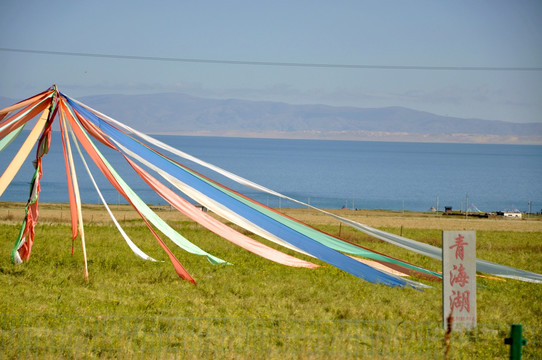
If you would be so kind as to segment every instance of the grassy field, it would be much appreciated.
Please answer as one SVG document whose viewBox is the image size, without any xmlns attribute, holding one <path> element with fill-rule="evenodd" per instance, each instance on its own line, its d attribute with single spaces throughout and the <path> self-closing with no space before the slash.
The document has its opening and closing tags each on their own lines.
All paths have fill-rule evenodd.
<svg viewBox="0 0 542 360">
<path fill-rule="evenodd" d="M 73 256 L 67 204 L 42 204 L 31 260 L 22 266 L 12 266 L 9 256 L 24 213 L 24 204 L 0 203 L 0 308 L 5 320 L 0 321 L 2 350 L 21 348 L 24 353 L 55 357 L 95 358 L 133 356 L 133 349 L 165 347 L 178 350 L 187 339 L 187 330 L 182 330 L 183 339 L 170 339 L 180 325 L 190 323 L 191 345 L 197 342 L 199 351 L 181 353 L 181 358 L 203 357 L 250 358 L 255 354 L 265 358 L 325 358 L 327 354 L 358 355 L 343 339 L 359 338 L 360 334 L 333 340 L 326 338 L 330 349 L 313 351 L 305 333 L 315 325 L 314 336 L 330 336 L 340 329 L 358 334 L 358 327 L 371 328 L 370 324 L 435 324 L 437 329 L 441 321 L 441 283 L 425 282 L 433 287 L 424 291 L 393 288 L 368 283 L 327 265 L 314 270 L 290 268 L 260 258 L 227 242 L 166 207 L 156 208 L 157 212 L 185 237 L 205 250 L 234 264 L 216 267 L 204 259 L 168 245 L 197 282 L 197 286 L 179 279 L 165 255 L 134 212 L 125 206 L 113 206 L 114 212 L 134 242 L 151 256 L 164 261 L 156 263 L 142 261 L 132 253 L 101 208 L 88 204 L 84 210 L 90 280 L 84 282 L 81 243 L 76 242 Z M 477 257 L 542 274 L 542 222 L 539 216 L 521 220 L 446 218 L 432 214 L 405 212 L 335 210 L 343 216 L 380 229 L 440 247 L 441 230 L 477 230 Z M 478 322 L 486 327 L 497 326 L 498 340 L 502 348 L 491 350 L 494 345 L 484 345 L 479 336 L 464 350 L 456 349 L 455 358 L 468 357 L 475 351 L 479 356 L 506 354 L 503 337 L 512 323 L 523 323 L 528 329 L 542 329 L 542 285 L 509 280 L 503 281 L 479 277 L 477 281 Z M 319 228 L 378 251 L 439 271 L 440 263 L 369 237 L 330 218 L 306 209 L 281 209 L 286 213 Z M 74 342 L 88 345 L 81 354 L 67 345 L 65 352 L 52 352 L 39 346 L 20 345 L 25 341 L 22 336 L 14 336 L 15 321 L 27 328 L 38 322 L 43 332 L 29 336 L 33 339 L 52 339 L 50 333 L 66 332 L 73 335 Z M 249 328 L 279 332 L 265 337 L 271 344 L 256 353 L 247 350 L 237 343 Z M 98 329 L 92 323 L 105 318 L 112 319 L 109 330 L 120 334 L 102 347 L 95 333 L 88 339 L 82 329 Z M 537 331 L 524 351 L 527 359 L 542 356 L 542 341 Z M 210 340 L 212 330 L 221 327 L 209 319 L 223 323 L 225 329 L 236 329 L 236 336 L 221 331 L 219 345 Z M 424 354 L 423 345 L 401 344 L 403 354 Z M 370 354 L 393 358 L 395 353 L 390 350 Z M 162 330 L 165 335 L 154 340 L 145 338 Z M 407 333 L 423 340 L 418 330 L 409 329 Z M 168 358 L 178 354 L 172 350 L 159 355 Z M 297 334 L 294 341 L 284 324 Z M 203 334 L 193 329 L 206 328 Z M 121 331 L 118 324 L 129 328 Z"/>
</svg>

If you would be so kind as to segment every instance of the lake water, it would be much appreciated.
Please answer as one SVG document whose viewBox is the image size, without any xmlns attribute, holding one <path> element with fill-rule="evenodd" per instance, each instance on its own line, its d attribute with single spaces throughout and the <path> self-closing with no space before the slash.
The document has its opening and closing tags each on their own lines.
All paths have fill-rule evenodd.
<svg viewBox="0 0 542 360">
<path fill-rule="evenodd" d="M 154 136 L 159 139 L 185 152 L 288 196 L 321 208 L 351 208 L 425 211 L 438 206 L 441 211 L 446 206 L 464 210 L 467 203 L 483 211 L 493 211 L 517 208 L 521 211 L 528 211 L 529 201 L 532 212 L 539 212 L 542 207 L 542 146 L 369 142 L 343 141 L 264 139 L 171 136 Z M 54 132 L 50 153 L 45 156 L 40 202 L 68 202 L 60 133 Z M 165 204 L 131 169 L 116 152 L 104 150 L 111 164 L 146 202 L 153 204 Z M 235 184 L 213 172 L 181 159 L 180 162 L 229 187 L 272 207 L 297 207 L 293 203 Z M 31 161 L 27 161 L 13 182 L 2 196 L 0 201 L 27 201 L 32 170 Z M 77 170 L 83 202 L 99 204 L 99 198 L 83 167 L 78 165 Z M 125 203 L 98 170 L 92 165 L 94 175 L 109 204 Z M 4 170 L 25 137 L 24 133 L 0 155 L 0 172 Z"/>
</svg>

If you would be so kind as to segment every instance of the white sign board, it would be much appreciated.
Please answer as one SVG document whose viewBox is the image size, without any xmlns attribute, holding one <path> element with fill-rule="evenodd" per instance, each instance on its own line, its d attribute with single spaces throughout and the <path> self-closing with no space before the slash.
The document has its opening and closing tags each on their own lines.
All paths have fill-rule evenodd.
<svg viewBox="0 0 542 360">
<path fill-rule="evenodd" d="M 442 260 L 443 272 L 443 317 L 444 327 L 447 328 L 447 320 L 450 314 L 452 315 L 452 329 L 470 329 L 476 327 L 476 235 L 475 231 L 443 231 L 442 240 L 443 262 Z"/>
</svg>

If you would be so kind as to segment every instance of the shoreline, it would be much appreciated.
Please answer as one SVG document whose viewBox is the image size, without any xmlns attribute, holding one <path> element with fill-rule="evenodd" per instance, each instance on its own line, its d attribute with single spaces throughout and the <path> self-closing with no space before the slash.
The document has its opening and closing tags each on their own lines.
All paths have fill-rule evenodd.
<svg viewBox="0 0 542 360">
<path fill-rule="evenodd" d="M 449 230 L 511 231 L 524 232 L 542 232 L 542 216 L 531 214 L 528 218 L 518 219 L 492 218 L 481 218 L 443 215 L 439 213 L 404 211 L 360 209 L 355 210 L 347 209 L 324 209 L 327 211 L 369 226 L 376 227 L 432 229 Z M 308 224 L 316 226 L 338 225 L 341 223 L 337 219 L 312 209 L 302 208 L 281 208 L 277 210 L 293 218 Z M 40 216 L 38 223 L 53 223 L 70 224 L 70 212 L 68 203 L 39 203 Z M 19 202 L 0 202 L 0 223 L 20 224 L 25 214 L 25 203 Z M 102 204 L 83 204 L 83 221 L 87 224 L 95 224 L 104 225 L 113 223 Z M 133 221 L 141 219 L 136 211 L 128 204 L 109 204 L 111 210 L 119 222 L 130 222 L 131 227 L 140 224 Z M 168 205 L 148 205 L 161 217 L 167 221 L 193 221 L 188 218 Z M 215 216 L 212 212 L 208 214 Z"/>
<path fill-rule="evenodd" d="M 542 145 L 542 136 L 536 135 L 497 135 L 487 134 L 449 133 L 433 134 L 378 131 L 359 130 L 353 131 L 313 131 L 309 130 L 301 131 L 256 131 L 230 130 L 228 131 L 183 131 L 161 132 L 147 132 L 152 136 L 158 135 L 173 136 L 212 137 L 246 138 L 269 139 L 296 140 L 323 140 L 346 141 L 379 142 L 435 143 L 472 144 L 515 145 L 533 145 L 537 146 Z"/>
</svg>

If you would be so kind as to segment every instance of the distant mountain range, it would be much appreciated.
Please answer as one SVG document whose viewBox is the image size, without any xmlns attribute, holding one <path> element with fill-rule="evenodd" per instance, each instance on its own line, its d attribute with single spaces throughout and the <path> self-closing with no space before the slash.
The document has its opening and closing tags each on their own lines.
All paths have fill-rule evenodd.
<svg viewBox="0 0 542 360">
<path fill-rule="evenodd" d="M 102 95 L 82 97 L 79 100 L 101 112 L 144 132 L 156 134 L 167 134 L 256 137 L 355 140 L 489 143 L 530 144 L 542 144 L 542 123 L 514 123 L 502 121 L 448 117 L 401 107 L 370 108 L 342 107 L 322 105 L 295 105 L 278 102 L 270 102 L 229 99 L 216 99 L 202 98 L 176 93 L 133 95 Z M 0 108 L 13 104 L 15 100 L 0 97 Z"/>
</svg>

